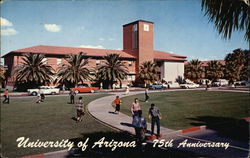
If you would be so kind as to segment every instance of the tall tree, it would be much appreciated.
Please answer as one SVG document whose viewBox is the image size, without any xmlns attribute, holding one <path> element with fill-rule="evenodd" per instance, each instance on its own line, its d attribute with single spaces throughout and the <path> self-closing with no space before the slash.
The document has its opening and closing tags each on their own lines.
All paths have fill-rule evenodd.
<svg viewBox="0 0 250 158">
<path fill-rule="evenodd" d="M 159 80 L 157 72 L 157 68 L 158 68 L 156 63 L 154 62 L 148 61 L 143 62 L 140 66 L 140 68 L 139 79 L 143 81 L 144 83 L 149 84 L 155 81 Z"/>
<path fill-rule="evenodd" d="M 56 82 L 61 84 L 70 83 L 77 87 L 79 82 L 84 82 L 92 79 L 90 75 L 91 71 L 91 69 L 87 67 L 88 61 L 87 56 L 86 58 L 85 53 L 81 52 L 77 54 L 70 54 L 65 57 L 65 59 L 67 62 L 67 64 L 63 64 L 62 66 L 58 68 L 56 75 Z"/>
<path fill-rule="evenodd" d="M 108 54 L 102 58 L 105 60 L 97 67 L 98 69 L 96 76 L 99 81 L 107 83 L 108 87 L 112 87 L 114 82 L 120 81 L 119 82 L 127 78 L 128 73 L 128 69 L 125 65 L 120 59 L 120 55 L 118 54 Z M 105 85 L 104 86 L 105 88 Z"/>
<path fill-rule="evenodd" d="M 22 64 L 15 66 L 12 72 L 12 75 L 15 77 L 17 85 L 18 84 L 32 84 L 29 86 L 35 86 L 48 84 L 52 82 L 54 72 L 51 66 L 47 65 L 44 60 L 45 58 L 46 57 L 42 54 L 38 54 L 28 53 L 23 55 L 25 56 L 21 58 L 23 60 Z"/>
<path fill-rule="evenodd" d="M 223 65 L 219 62 L 215 60 L 208 62 L 208 65 L 206 71 L 206 76 L 207 74 L 206 78 L 211 80 L 214 81 L 215 81 L 223 77 L 224 76 L 223 69 Z"/>
<path fill-rule="evenodd" d="M 3 83 L 5 79 L 6 68 L 4 66 L 0 65 L 0 88 L 1 88 Z"/>
<path fill-rule="evenodd" d="M 229 39 L 231 38 L 231 35 L 233 31 L 237 30 L 241 31 L 245 30 L 245 38 L 248 42 L 250 38 L 249 12 L 250 12 L 249 8 L 250 6 L 249 0 L 202 0 L 202 10 L 205 11 L 205 15 L 209 16 L 209 21 L 210 21 L 214 22 L 215 26 L 218 31 L 224 38 Z"/>
<path fill-rule="evenodd" d="M 226 63 L 225 68 L 225 74 L 227 79 L 232 83 L 235 81 L 236 81 L 240 80 L 243 76 L 247 76 L 247 71 L 246 71 L 248 64 L 248 60 L 249 50 L 245 50 L 237 49 L 232 52 L 234 53 L 230 53 L 226 55 L 225 59 Z"/>
<path fill-rule="evenodd" d="M 202 78 L 202 75 L 204 71 L 204 69 L 203 69 L 201 61 L 197 60 L 199 59 L 195 59 L 193 60 L 192 60 L 186 64 L 185 63 L 185 68 L 184 72 L 185 70 L 184 74 L 185 78 L 189 79 L 193 81 L 198 82 L 198 80 Z"/>
</svg>

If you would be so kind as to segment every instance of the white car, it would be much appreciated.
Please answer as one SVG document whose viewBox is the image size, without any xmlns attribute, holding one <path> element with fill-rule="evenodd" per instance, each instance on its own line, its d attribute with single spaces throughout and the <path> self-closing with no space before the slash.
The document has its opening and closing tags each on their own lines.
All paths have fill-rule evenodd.
<svg viewBox="0 0 250 158">
<path fill-rule="evenodd" d="M 183 88 L 188 89 L 193 88 L 197 88 L 200 86 L 198 84 L 192 83 L 188 83 L 184 84 L 180 84 L 180 87 Z"/>
<path fill-rule="evenodd" d="M 55 94 L 59 94 L 60 89 L 58 88 L 53 87 L 55 86 L 41 86 L 37 89 L 29 89 L 27 90 L 30 96 L 31 95 L 35 96 L 39 93 L 38 92 L 45 94 L 50 94 L 54 95 Z"/>
</svg>

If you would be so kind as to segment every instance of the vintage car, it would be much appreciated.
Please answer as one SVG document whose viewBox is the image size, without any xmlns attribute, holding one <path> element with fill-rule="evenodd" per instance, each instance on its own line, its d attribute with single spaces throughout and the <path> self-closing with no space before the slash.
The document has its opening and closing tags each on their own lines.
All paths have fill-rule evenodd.
<svg viewBox="0 0 250 158">
<path fill-rule="evenodd" d="M 40 86 L 39 88 L 35 89 L 29 89 L 27 90 L 29 95 L 31 95 L 35 96 L 40 92 L 42 94 L 50 94 L 54 95 L 55 94 L 59 94 L 60 90 L 59 88 L 55 88 L 54 86 Z"/>
<path fill-rule="evenodd" d="M 189 89 L 193 88 L 197 88 L 200 86 L 198 84 L 192 83 L 188 83 L 184 84 L 180 84 L 181 89 L 182 88 Z"/>
<path fill-rule="evenodd" d="M 87 93 L 91 92 L 92 93 L 96 92 L 99 88 L 95 87 L 91 87 L 86 85 L 82 85 L 80 86 L 79 86 L 75 88 L 71 88 L 71 90 L 76 92 L 77 93 Z"/>
<path fill-rule="evenodd" d="M 151 84 L 150 86 L 149 84 L 149 89 L 154 89 L 152 90 L 157 89 L 161 89 L 168 88 L 166 87 L 162 84 Z"/>
</svg>

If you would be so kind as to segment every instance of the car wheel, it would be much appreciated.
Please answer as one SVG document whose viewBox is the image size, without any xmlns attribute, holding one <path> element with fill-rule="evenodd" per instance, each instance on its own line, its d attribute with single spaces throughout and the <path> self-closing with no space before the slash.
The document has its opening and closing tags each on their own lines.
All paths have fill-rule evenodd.
<svg viewBox="0 0 250 158">
<path fill-rule="evenodd" d="M 31 95 L 36 96 L 37 94 L 37 92 L 32 92 Z"/>
<path fill-rule="evenodd" d="M 92 90 L 89 92 L 93 93 L 96 91 Z"/>
<path fill-rule="evenodd" d="M 186 88 L 189 89 L 189 87 Z"/>
<path fill-rule="evenodd" d="M 54 95 L 57 93 L 55 92 L 53 92 L 50 94 Z"/>
</svg>

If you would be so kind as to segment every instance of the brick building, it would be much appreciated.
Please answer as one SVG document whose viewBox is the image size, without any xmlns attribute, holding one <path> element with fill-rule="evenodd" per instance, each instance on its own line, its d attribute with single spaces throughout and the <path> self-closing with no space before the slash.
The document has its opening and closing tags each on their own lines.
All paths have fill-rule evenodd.
<svg viewBox="0 0 250 158">
<path fill-rule="evenodd" d="M 135 80 L 136 76 L 139 72 L 139 65 L 145 61 L 155 61 L 160 68 L 159 71 L 159 75 L 160 79 L 171 82 L 175 82 L 177 77 L 183 77 L 184 73 L 184 63 L 186 60 L 186 56 L 183 56 L 160 51 L 154 50 L 154 23 L 152 22 L 141 20 L 137 21 L 123 25 L 123 50 L 98 49 L 86 48 L 69 47 L 59 46 L 46 46 L 42 45 L 36 46 L 15 50 L 14 50 L 3 56 L 5 63 L 8 67 L 7 80 L 7 86 L 14 86 L 14 78 L 9 74 L 15 65 L 21 64 L 22 60 L 22 55 L 25 53 L 40 53 L 45 55 L 47 64 L 51 65 L 55 71 L 61 64 L 67 63 L 64 59 L 65 55 L 70 54 L 76 54 L 80 52 L 86 53 L 86 56 L 91 57 L 89 61 L 89 67 L 95 67 L 102 63 L 102 57 L 110 53 L 115 53 L 120 54 L 121 60 L 125 63 L 129 70 L 129 74 L 127 80 L 123 83 L 129 82 Z"/>
</svg>

